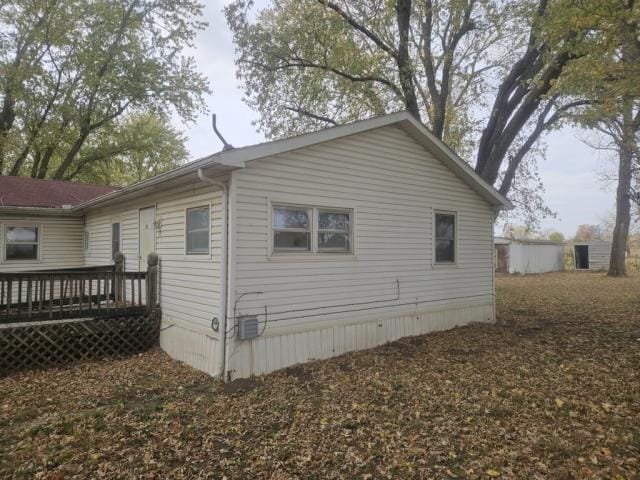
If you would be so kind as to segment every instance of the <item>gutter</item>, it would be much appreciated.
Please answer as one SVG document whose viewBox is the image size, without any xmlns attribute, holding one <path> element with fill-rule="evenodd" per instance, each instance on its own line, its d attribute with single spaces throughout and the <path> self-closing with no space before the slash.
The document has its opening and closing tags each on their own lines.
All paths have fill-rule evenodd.
<svg viewBox="0 0 640 480">
<path fill-rule="evenodd" d="M 9 214 L 47 216 L 81 216 L 80 212 L 76 211 L 74 207 L 30 207 L 8 206 L 0 206 L 0 214 Z"/>
<path fill-rule="evenodd" d="M 220 344 L 218 351 L 216 366 L 212 376 L 217 379 L 222 379 L 225 371 L 225 360 L 227 321 L 227 309 L 228 263 L 229 199 L 229 188 L 227 183 L 217 181 L 205 175 L 202 168 L 198 168 L 197 173 L 200 180 L 222 189 L 223 193 L 223 202 L 222 207 L 224 215 L 221 250 L 221 276 L 219 326 L 218 330 Z"/>
</svg>

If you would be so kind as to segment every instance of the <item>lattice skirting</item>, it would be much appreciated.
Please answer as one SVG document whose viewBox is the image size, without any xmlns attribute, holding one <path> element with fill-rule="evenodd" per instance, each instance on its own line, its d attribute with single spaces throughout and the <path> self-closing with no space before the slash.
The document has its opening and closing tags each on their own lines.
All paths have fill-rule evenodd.
<svg viewBox="0 0 640 480">
<path fill-rule="evenodd" d="M 122 357 L 144 351 L 158 344 L 161 314 L 159 309 L 151 313 L 138 316 L 33 322 L 26 324 L 0 325 L 0 377 L 15 371 L 30 368 L 42 368 L 86 359 Z"/>
</svg>

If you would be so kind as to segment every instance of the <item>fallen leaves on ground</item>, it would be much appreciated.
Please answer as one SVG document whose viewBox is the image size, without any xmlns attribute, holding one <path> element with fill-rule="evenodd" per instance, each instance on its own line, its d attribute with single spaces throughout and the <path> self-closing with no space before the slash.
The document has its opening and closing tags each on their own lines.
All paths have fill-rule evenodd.
<svg viewBox="0 0 640 480">
<path fill-rule="evenodd" d="M 639 478 L 640 466 L 640 276 L 614 280 L 601 274 L 566 273 L 527 277 L 500 277 L 497 281 L 498 325 L 474 325 L 407 339 L 367 351 L 295 367 L 260 378 L 223 385 L 155 350 L 126 360 L 85 363 L 65 368 L 22 373 L 0 380 L 0 476 L 19 478 L 267 478 L 271 479 L 380 478 L 623 478 Z"/>
</svg>

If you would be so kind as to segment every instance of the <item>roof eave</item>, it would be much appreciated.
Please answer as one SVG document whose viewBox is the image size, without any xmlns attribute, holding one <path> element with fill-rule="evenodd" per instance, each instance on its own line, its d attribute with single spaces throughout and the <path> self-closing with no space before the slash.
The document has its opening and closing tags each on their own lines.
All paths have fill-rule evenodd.
<svg viewBox="0 0 640 480">
<path fill-rule="evenodd" d="M 130 185 L 80 204 L 74 207 L 74 210 L 79 210 L 83 211 L 89 208 L 106 205 L 117 202 L 138 194 L 147 189 L 168 181 L 179 179 L 196 173 L 199 168 L 209 169 L 209 174 L 222 174 L 242 167 L 241 165 L 233 166 L 217 161 L 218 154 L 214 154 L 200 159 L 183 166 L 155 176 L 137 183 Z"/>
<path fill-rule="evenodd" d="M 0 206 L 0 214 L 16 214 L 23 215 L 27 214 L 42 216 L 76 216 L 80 213 L 74 208 L 44 207 L 31 207 L 9 206 Z"/>
</svg>

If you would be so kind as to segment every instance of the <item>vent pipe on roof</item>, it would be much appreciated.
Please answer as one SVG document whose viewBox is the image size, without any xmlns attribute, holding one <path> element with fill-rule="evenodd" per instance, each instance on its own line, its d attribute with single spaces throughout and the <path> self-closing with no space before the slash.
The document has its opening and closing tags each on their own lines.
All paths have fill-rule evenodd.
<svg viewBox="0 0 640 480">
<path fill-rule="evenodd" d="M 222 135 L 217 128 L 216 121 L 216 114 L 212 114 L 212 126 L 214 131 L 217 136 L 221 141 L 223 144 L 223 151 L 225 151 L 230 150 L 234 148 L 231 144 L 228 143 Z"/>
</svg>

